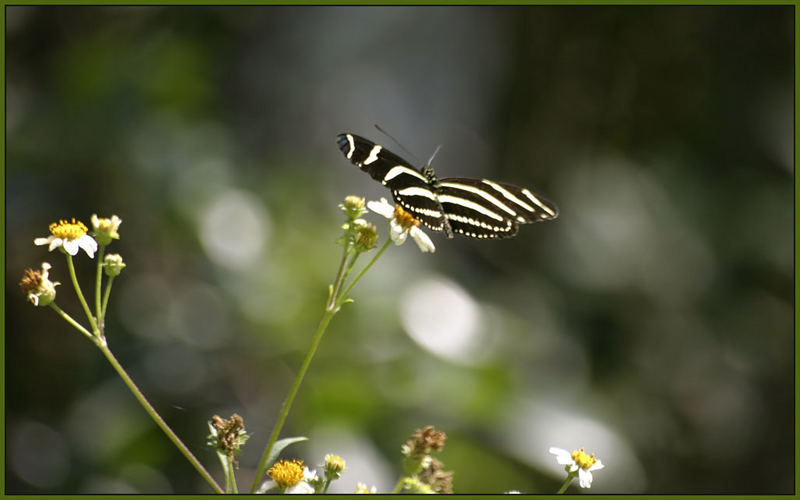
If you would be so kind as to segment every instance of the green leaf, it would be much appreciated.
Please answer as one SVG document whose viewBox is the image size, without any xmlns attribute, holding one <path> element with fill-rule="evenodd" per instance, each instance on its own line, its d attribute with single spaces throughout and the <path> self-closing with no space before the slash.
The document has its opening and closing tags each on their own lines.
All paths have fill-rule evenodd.
<svg viewBox="0 0 800 500">
<path fill-rule="evenodd" d="M 283 449 L 292 444 L 308 440 L 308 437 L 299 436 L 301 437 L 292 437 L 281 439 L 275 442 L 275 443 L 266 462 L 269 465 L 274 463 L 279 455 Z"/>
</svg>

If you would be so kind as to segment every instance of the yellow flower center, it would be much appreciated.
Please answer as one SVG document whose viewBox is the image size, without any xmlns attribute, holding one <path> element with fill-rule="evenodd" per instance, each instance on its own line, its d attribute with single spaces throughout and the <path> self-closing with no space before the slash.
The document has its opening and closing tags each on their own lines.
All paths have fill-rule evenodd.
<svg viewBox="0 0 800 500">
<path fill-rule="evenodd" d="M 281 487 L 286 487 L 293 486 L 303 480 L 304 476 L 304 461 L 294 459 L 290 461 L 286 460 L 281 460 L 275 463 L 266 473 Z"/>
<path fill-rule="evenodd" d="M 58 223 L 53 223 L 48 227 L 53 235 L 63 240 L 67 240 L 71 241 L 79 239 L 88 232 L 88 228 L 81 222 L 77 221 L 73 218 L 71 223 L 61 219 Z"/>
<path fill-rule="evenodd" d="M 584 452 L 584 448 L 578 449 L 580 450 L 575 450 L 571 453 L 571 457 L 580 468 L 587 470 L 596 463 L 597 460 L 594 454 L 588 455 Z"/>
<path fill-rule="evenodd" d="M 400 205 L 396 205 L 394 212 L 394 217 L 399 224 L 405 229 L 409 229 L 414 226 L 419 226 L 420 222 L 416 219 L 408 212 L 403 209 Z"/>
</svg>

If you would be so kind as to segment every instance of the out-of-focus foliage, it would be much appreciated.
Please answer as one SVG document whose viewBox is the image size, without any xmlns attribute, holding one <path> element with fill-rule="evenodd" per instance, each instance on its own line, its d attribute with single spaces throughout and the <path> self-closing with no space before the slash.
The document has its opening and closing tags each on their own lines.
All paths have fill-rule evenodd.
<svg viewBox="0 0 800 500">
<path fill-rule="evenodd" d="M 50 311 L 28 305 L 17 284 L 24 268 L 52 262 L 51 278 L 68 283 L 64 259 L 32 244 L 58 218 L 120 215 L 121 239 L 109 251 L 122 253 L 128 266 L 114 286 L 107 327 L 110 346 L 170 425 L 219 478 L 214 451 L 204 446 L 210 416 L 241 414 L 252 437 L 240 458 L 242 483 L 249 486 L 256 463 L 318 321 L 338 260 L 339 203 L 346 195 L 387 196 L 383 188 L 343 159 L 333 139 L 339 132 L 353 132 L 392 144 L 371 127 L 380 123 L 423 160 L 440 144 L 438 175 L 489 177 L 530 187 L 560 205 L 558 221 L 522 227 L 516 239 L 496 242 L 435 238 L 437 253 L 423 256 L 412 244 L 390 249 L 353 292 L 356 302 L 334 317 L 283 432 L 310 438 L 291 450 L 311 466 L 335 452 L 348 462 L 337 491 L 353 491 L 359 480 L 387 492 L 401 472 L 400 446 L 414 430 L 431 423 L 449 435 L 440 458 L 454 474 L 455 492 L 555 492 L 564 475 L 547 449 L 587 447 L 607 465 L 596 477 L 591 492 L 787 493 L 793 491 L 793 6 L 714 7 L 6 7 L 6 493 L 208 492 L 208 488 L 148 418 L 96 350 Z M 77 316 L 79 306 L 62 284 L 57 303 Z M 87 257 L 76 260 L 86 287 L 93 274 Z M 385 220 L 373 219 L 386 238 Z"/>
</svg>

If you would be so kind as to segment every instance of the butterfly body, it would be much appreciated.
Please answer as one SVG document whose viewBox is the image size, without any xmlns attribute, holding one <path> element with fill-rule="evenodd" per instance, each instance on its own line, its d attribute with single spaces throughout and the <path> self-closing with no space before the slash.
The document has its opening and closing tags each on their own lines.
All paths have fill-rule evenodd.
<svg viewBox="0 0 800 500">
<path fill-rule="evenodd" d="M 428 164 L 419 170 L 397 155 L 377 144 L 354 134 L 345 133 L 337 136 L 337 144 L 347 159 L 391 190 L 394 201 L 432 230 L 444 232 L 449 239 L 455 233 L 474 238 L 510 238 L 518 232 L 518 225 L 554 219 L 558 216 L 558 208 L 552 203 L 539 197 L 526 188 L 485 179 L 461 178 L 437 178 L 432 168 Z"/>
</svg>

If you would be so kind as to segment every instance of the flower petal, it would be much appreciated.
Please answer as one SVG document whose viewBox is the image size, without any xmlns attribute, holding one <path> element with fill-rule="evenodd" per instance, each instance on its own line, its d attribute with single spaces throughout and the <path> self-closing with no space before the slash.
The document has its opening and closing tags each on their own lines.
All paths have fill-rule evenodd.
<svg viewBox="0 0 800 500">
<path fill-rule="evenodd" d="M 604 468 L 604 465 L 598 458 L 595 463 L 588 469 L 590 471 L 599 470 Z"/>
<path fill-rule="evenodd" d="M 552 447 L 548 449 L 550 453 L 556 455 L 557 462 L 562 465 L 572 464 L 575 465 L 571 457 L 571 453 L 569 451 L 556 447 Z"/>
<path fill-rule="evenodd" d="M 70 240 L 66 239 L 68 240 L 63 240 L 63 244 L 61 245 L 69 254 L 73 256 L 77 254 L 80 249 L 79 242 L 78 240 Z"/>
<path fill-rule="evenodd" d="M 97 249 L 97 242 L 90 235 L 84 235 L 77 240 L 78 245 L 85 251 L 90 258 L 94 258 L 94 253 Z"/>
<path fill-rule="evenodd" d="M 408 231 L 401 226 L 395 219 L 392 219 L 390 223 L 390 236 L 392 240 L 396 245 L 400 245 L 404 243 L 408 235 Z"/>
<path fill-rule="evenodd" d="M 54 237 L 52 236 L 48 236 L 50 237 L 43 237 L 37 238 L 34 240 L 34 244 L 38 246 L 50 244 L 51 242 Z"/>
<path fill-rule="evenodd" d="M 278 485 L 275 481 L 270 479 L 261 484 L 256 493 L 261 494 L 262 494 L 271 489 L 279 487 L 278 486 Z"/>
<path fill-rule="evenodd" d="M 579 477 L 579 485 L 583 488 L 590 488 L 592 481 L 593 477 L 591 472 L 587 470 L 581 468 L 578 473 Z"/>
<path fill-rule="evenodd" d="M 412 227 L 409 232 L 412 237 L 415 241 L 420 249 L 424 253 L 431 253 L 435 252 L 435 247 L 432 241 L 426 233 L 417 227 Z"/>
<path fill-rule="evenodd" d="M 314 488 L 311 485 L 304 481 L 302 481 L 291 487 L 286 488 L 285 493 L 288 494 L 314 494 L 315 492 Z"/>
<path fill-rule="evenodd" d="M 379 201 L 369 201 L 366 206 L 372 211 L 389 219 L 393 218 L 394 214 L 394 206 L 389 203 L 384 197 Z"/>
</svg>

